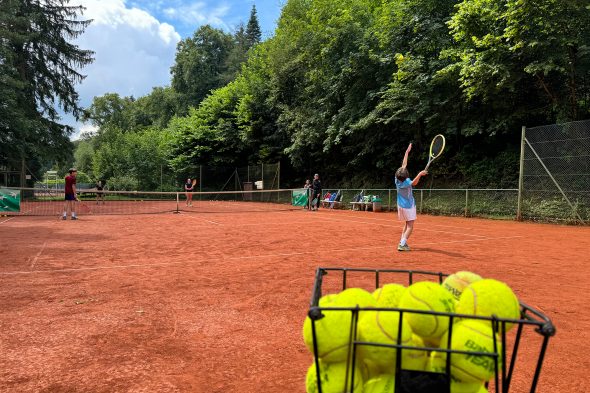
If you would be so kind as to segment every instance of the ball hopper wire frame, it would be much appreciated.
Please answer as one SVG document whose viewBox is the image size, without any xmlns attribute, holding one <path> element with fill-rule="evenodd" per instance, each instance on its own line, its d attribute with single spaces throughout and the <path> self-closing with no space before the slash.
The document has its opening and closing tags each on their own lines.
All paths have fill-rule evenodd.
<svg viewBox="0 0 590 393">
<path fill-rule="evenodd" d="M 349 337 L 351 343 L 346 361 L 353 366 L 347 368 L 345 383 L 348 383 L 348 370 L 354 370 L 356 358 L 356 346 L 361 345 L 443 352 L 453 354 L 467 354 L 475 356 L 486 356 L 494 359 L 495 375 L 494 380 L 497 391 L 505 393 L 509 391 L 523 331 L 525 325 L 536 325 L 535 331 L 543 337 L 542 343 L 534 373 L 530 392 L 535 393 L 538 382 L 549 339 L 557 332 L 551 320 L 539 311 L 520 301 L 521 311 L 521 319 L 509 319 L 493 317 L 485 317 L 462 314 L 392 308 L 371 308 L 372 311 L 400 312 L 398 331 L 397 344 L 384 344 L 365 342 L 353 340 L 357 335 L 357 328 L 359 312 L 367 309 L 358 307 L 319 307 L 319 300 L 322 295 L 322 288 L 323 276 L 331 272 L 342 272 L 342 290 L 347 288 L 347 272 L 371 273 L 375 274 L 375 285 L 377 289 L 380 285 L 380 273 L 386 273 L 407 274 L 409 286 L 413 283 L 415 275 L 437 277 L 440 284 L 448 274 L 443 273 L 418 270 L 387 269 L 345 268 L 330 268 L 319 267 L 316 272 L 308 316 L 312 323 L 312 337 L 318 385 L 318 392 L 322 393 L 317 336 L 315 322 L 323 317 L 322 310 L 330 311 L 351 312 L 352 316 Z M 448 348 L 452 335 L 453 318 L 462 318 L 489 321 L 492 325 L 493 329 L 500 332 L 502 347 L 502 358 L 501 381 L 499 375 L 497 343 L 496 334 L 493 339 L 494 353 L 455 350 L 447 349 L 401 345 L 401 338 L 403 313 L 422 314 L 447 317 L 451 320 L 448 337 Z M 511 355 L 510 368 L 506 369 L 506 323 L 518 325 Z M 401 388 L 399 384 L 401 376 L 401 350 L 396 352 L 396 393 Z M 450 360 L 451 356 L 446 356 L 446 372 L 447 384 L 450 384 Z M 351 373 L 350 386 L 354 386 L 355 372 Z"/>
</svg>

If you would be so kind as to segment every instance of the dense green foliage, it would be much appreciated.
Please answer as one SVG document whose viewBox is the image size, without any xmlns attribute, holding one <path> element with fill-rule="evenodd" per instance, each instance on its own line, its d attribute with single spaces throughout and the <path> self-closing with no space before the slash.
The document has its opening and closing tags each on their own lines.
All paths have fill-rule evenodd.
<svg viewBox="0 0 590 393">
<path fill-rule="evenodd" d="M 69 6 L 58 0 L 1 0 L 0 5 L 0 161 L 15 161 L 24 158 L 36 158 L 37 164 L 47 161 L 65 162 L 73 150 L 68 137 L 72 131 L 70 127 L 60 124 L 58 108 L 77 117 L 81 114 L 75 84 L 84 79 L 78 70 L 92 61 L 92 52 L 81 49 L 68 41 L 82 34 L 89 21 L 79 20 L 83 7 L 77 6 Z"/>
<path fill-rule="evenodd" d="M 142 177 L 141 171 L 155 171 L 159 165 L 167 165 L 179 179 L 200 165 L 244 166 L 249 163 L 280 161 L 297 173 L 284 181 L 296 181 L 316 171 L 333 184 L 363 186 L 371 184 L 388 185 L 409 141 L 416 143 L 410 159 L 411 174 L 423 166 L 431 137 L 441 132 L 448 138 L 444 159 L 434 166 L 427 185 L 449 183 L 471 186 L 514 187 L 517 178 L 520 126 L 531 126 L 590 117 L 590 10 L 586 1 L 465 0 L 461 1 L 425 0 L 287 0 L 274 36 L 261 43 L 254 8 L 246 29 L 242 25 L 232 35 L 205 25 L 179 44 L 170 87 L 156 89 L 149 95 L 136 100 L 110 94 L 96 99 L 86 116 L 100 128 L 90 147 L 80 143 L 77 154 L 78 166 L 86 165 L 91 155 L 93 175 L 117 178 L 128 172 L 143 186 L 156 186 Z M 141 166 L 126 149 L 116 146 L 130 146 L 131 151 L 154 148 L 142 158 L 155 161 Z M 141 138 L 153 138 L 152 144 L 140 142 Z"/>
</svg>

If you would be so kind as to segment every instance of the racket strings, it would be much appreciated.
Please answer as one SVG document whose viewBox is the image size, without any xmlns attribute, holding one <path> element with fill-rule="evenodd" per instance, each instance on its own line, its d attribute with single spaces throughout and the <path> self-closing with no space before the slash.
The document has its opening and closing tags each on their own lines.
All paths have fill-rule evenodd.
<svg viewBox="0 0 590 393">
<path fill-rule="evenodd" d="M 431 157 L 437 157 L 441 154 L 443 150 L 445 145 L 445 142 L 444 137 L 440 136 L 442 135 L 437 135 L 433 140 L 431 144 L 431 146 L 430 153 Z"/>
</svg>

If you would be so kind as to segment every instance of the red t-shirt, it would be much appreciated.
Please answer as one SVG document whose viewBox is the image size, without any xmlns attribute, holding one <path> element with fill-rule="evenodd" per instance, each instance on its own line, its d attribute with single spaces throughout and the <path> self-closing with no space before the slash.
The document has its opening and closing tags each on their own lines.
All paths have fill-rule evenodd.
<svg viewBox="0 0 590 393">
<path fill-rule="evenodd" d="M 65 178 L 65 193 L 68 194 L 72 194 L 74 193 L 73 189 L 73 185 L 77 184 L 76 183 L 76 178 L 73 176 L 70 175 Z"/>
</svg>

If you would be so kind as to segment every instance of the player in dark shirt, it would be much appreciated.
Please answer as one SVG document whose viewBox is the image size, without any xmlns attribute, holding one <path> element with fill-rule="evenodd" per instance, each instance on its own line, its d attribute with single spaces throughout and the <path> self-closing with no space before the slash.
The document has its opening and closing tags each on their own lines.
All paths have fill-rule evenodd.
<svg viewBox="0 0 590 393">
<path fill-rule="evenodd" d="M 104 186 L 104 182 L 101 180 L 99 180 L 96 184 L 96 191 L 97 189 L 96 196 L 96 200 L 97 206 L 101 201 L 103 205 L 105 203 L 104 198 L 104 192 L 103 194 Z"/>
<path fill-rule="evenodd" d="M 65 202 L 63 214 L 62 219 L 66 221 L 68 212 L 71 212 L 71 219 L 76 220 L 77 218 L 75 210 L 75 203 L 78 199 L 76 189 L 76 181 L 77 171 L 74 167 L 69 170 L 69 175 L 65 177 Z"/>
<path fill-rule="evenodd" d="M 322 191 L 322 187 L 321 182 L 319 178 L 319 174 L 315 174 L 314 179 L 312 185 L 312 210 L 319 210 L 320 203 Z M 315 204 L 313 204 L 313 201 L 315 201 Z"/>
</svg>

